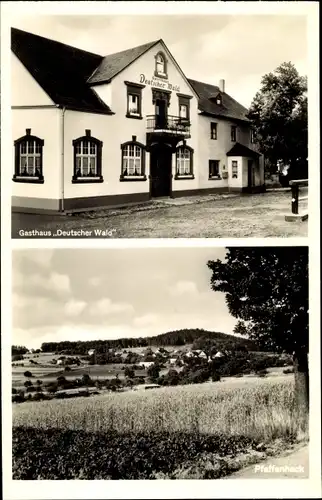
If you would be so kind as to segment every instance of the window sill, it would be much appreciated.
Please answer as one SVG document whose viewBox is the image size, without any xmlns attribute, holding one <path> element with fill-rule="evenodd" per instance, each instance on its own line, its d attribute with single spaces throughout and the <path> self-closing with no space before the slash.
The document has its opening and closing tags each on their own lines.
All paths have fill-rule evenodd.
<svg viewBox="0 0 322 500">
<path fill-rule="evenodd" d="M 14 176 L 12 180 L 15 182 L 26 183 L 44 184 L 44 178 L 35 177 L 23 176 Z"/>
<path fill-rule="evenodd" d="M 154 75 L 155 77 L 163 79 L 168 79 L 168 75 L 165 73 L 159 73 L 156 71 L 155 70 Z"/>
<path fill-rule="evenodd" d="M 217 140 L 217 137 L 212 137 L 209 139 L 213 140 Z"/>
<path fill-rule="evenodd" d="M 72 184 L 76 184 L 91 183 L 100 183 L 104 182 L 104 180 L 102 176 L 98 177 L 73 177 L 72 180 Z"/>
<path fill-rule="evenodd" d="M 193 174 L 188 174 L 184 175 L 176 174 L 174 178 L 176 180 L 191 180 L 195 178 Z"/>
<path fill-rule="evenodd" d="M 134 176 L 120 176 L 120 182 L 132 182 L 145 181 L 147 180 L 146 175 L 136 176 L 132 175 Z"/>
<path fill-rule="evenodd" d="M 223 178 L 219 176 L 210 176 L 208 180 L 222 180 Z"/>
<path fill-rule="evenodd" d="M 125 116 L 128 118 L 137 119 L 141 120 L 144 118 L 140 115 L 134 115 L 127 113 Z"/>
</svg>

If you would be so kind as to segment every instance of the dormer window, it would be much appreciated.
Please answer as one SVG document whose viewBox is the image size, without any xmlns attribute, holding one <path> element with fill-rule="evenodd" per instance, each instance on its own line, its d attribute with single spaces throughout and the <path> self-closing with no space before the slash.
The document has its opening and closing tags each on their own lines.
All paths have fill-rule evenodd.
<svg viewBox="0 0 322 500">
<path fill-rule="evenodd" d="M 220 95 L 218 95 L 216 99 L 216 101 L 217 105 L 221 105 L 222 104 L 222 100 Z"/>
<path fill-rule="evenodd" d="M 167 78 L 167 61 L 165 55 L 161 52 L 159 52 L 155 57 L 155 62 L 156 60 L 155 67 L 155 76 L 163 78 Z"/>
</svg>

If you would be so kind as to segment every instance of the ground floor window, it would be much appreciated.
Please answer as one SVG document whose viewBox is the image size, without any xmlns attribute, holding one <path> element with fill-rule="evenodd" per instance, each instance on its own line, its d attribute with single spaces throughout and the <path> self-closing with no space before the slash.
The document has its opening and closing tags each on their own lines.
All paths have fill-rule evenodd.
<svg viewBox="0 0 322 500">
<path fill-rule="evenodd" d="M 238 178 L 238 161 L 232 161 L 232 178 Z"/>
<path fill-rule="evenodd" d="M 120 180 L 145 180 L 145 146 L 137 141 L 135 136 L 133 136 L 133 141 L 125 143 L 121 145 L 121 150 L 122 154 L 121 161 L 121 173 Z"/>
<path fill-rule="evenodd" d="M 220 161 L 218 160 L 209 160 L 209 179 L 221 179 L 220 172 Z"/>
<path fill-rule="evenodd" d="M 176 151 L 176 178 L 193 178 L 193 149 L 188 146 L 179 146 Z"/>
<path fill-rule="evenodd" d="M 15 152 L 15 172 L 13 178 L 14 182 L 25 182 L 42 183 L 44 182 L 43 171 L 43 149 L 44 141 L 38 137 L 31 135 L 31 129 L 26 129 L 26 135 L 18 139 L 14 142 Z"/>
<path fill-rule="evenodd" d="M 73 183 L 78 182 L 102 182 L 103 180 L 101 171 L 102 165 L 101 159 L 102 155 L 102 142 L 91 136 L 90 131 L 86 130 L 86 135 L 73 141 L 74 151 L 74 173 L 72 181 Z"/>
</svg>

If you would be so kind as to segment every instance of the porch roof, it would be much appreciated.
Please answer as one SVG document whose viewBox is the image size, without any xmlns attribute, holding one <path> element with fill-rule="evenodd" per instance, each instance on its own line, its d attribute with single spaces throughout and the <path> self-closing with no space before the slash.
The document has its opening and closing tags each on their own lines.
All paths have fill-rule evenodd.
<svg viewBox="0 0 322 500">
<path fill-rule="evenodd" d="M 245 146 L 238 142 L 234 144 L 234 146 L 227 152 L 227 156 L 239 156 L 243 157 L 258 158 L 261 154 Z"/>
</svg>

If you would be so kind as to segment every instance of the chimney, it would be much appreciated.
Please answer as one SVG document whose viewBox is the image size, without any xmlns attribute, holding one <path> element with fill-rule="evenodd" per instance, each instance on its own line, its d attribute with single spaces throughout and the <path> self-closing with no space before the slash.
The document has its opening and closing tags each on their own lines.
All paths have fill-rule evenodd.
<svg viewBox="0 0 322 500">
<path fill-rule="evenodd" d="M 219 82 L 219 87 L 220 91 L 224 93 L 225 91 L 225 81 L 224 79 L 220 79 Z"/>
</svg>

